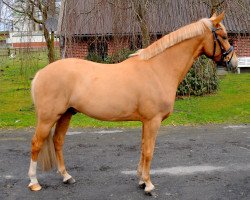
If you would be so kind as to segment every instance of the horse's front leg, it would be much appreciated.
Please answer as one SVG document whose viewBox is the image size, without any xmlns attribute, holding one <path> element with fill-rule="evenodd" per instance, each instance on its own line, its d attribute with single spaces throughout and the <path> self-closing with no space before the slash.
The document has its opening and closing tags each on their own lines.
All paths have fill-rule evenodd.
<svg viewBox="0 0 250 200">
<path fill-rule="evenodd" d="M 55 150 L 57 159 L 58 170 L 63 177 L 63 182 L 68 184 L 75 183 L 75 181 L 72 177 L 72 176 L 68 174 L 65 167 L 63 153 L 63 146 L 66 133 L 68 129 L 72 114 L 70 111 L 67 111 L 67 112 L 63 114 L 56 124 L 56 127 L 53 139 L 54 141 Z"/>
<path fill-rule="evenodd" d="M 140 178 L 140 182 L 139 183 L 141 186 L 145 184 L 145 192 L 151 192 L 154 188 L 154 186 L 151 181 L 150 176 L 150 170 L 151 162 L 153 155 L 156 138 L 158 130 L 160 126 L 161 122 L 162 119 L 160 117 L 156 117 L 150 120 L 147 120 L 143 122 L 142 139 L 141 157 L 138 168 L 138 174 Z"/>
</svg>

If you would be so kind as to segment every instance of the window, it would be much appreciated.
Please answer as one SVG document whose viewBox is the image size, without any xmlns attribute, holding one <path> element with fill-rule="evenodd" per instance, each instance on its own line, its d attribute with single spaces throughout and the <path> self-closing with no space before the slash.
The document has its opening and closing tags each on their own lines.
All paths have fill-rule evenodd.
<svg viewBox="0 0 250 200">
<path fill-rule="evenodd" d="M 103 61 L 108 55 L 108 45 L 106 41 L 100 40 L 96 40 L 98 41 L 94 41 L 88 45 L 88 58 L 94 56 L 94 55 L 102 59 Z"/>
</svg>

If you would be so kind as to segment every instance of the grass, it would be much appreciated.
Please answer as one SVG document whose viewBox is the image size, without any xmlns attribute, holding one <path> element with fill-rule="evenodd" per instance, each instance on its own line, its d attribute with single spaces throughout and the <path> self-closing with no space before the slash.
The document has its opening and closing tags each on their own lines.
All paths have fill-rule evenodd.
<svg viewBox="0 0 250 200">
<path fill-rule="evenodd" d="M 184 100 L 180 100 L 176 101 L 175 106 L 175 114 L 170 117 L 169 119 L 174 125 L 177 121 L 177 124 L 187 125 L 204 124 L 226 124 L 235 124 L 250 123 L 250 92 L 249 88 L 250 82 L 250 74 L 230 74 L 220 80 L 220 87 L 219 91 L 215 94 L 207 96 L 201 97 L 192 97 Z M 165 122 L 164 124 L 169 124 L 169 122 Z"/>
<path fill-rule="evenodd" d="M 163 122 L 163 125 L 187 125 L 210 124 L 237 124 L 250 123 L 250 92 L 249 88 L 250 82 L 250 74 L 242 74 L 238 75 L 234 74 L 229 74 L 221 79 L 219 91 L 215 94 L 202 97 L 193 97 L 177 100 L 175 104 L 175 112 L 168 119 Z M 30 82 L 36 71 L 40 68 L 46 65 L 45 53 L 40 54 L 32 53 L 25 56 L 18 56 L 13 60 L 0 58 L 0 128 L 14 128 L 35 127 L 35 115 L 33 106 L 30 95 Z M 72 127 L 135 127 L 140 125 L 140 122 L 104 122 L 95 120 L 81 114 L 76 114 L 73 118 L 71 124 Z"/>
</svg>

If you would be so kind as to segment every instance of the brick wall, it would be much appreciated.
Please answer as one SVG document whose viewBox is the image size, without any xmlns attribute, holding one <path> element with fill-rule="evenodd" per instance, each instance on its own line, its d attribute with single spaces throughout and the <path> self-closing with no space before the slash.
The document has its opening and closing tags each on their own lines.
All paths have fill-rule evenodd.
<svg viewBox="0 0 250 200">
<path fill-rule="evenodd" d="M 75 58 L 86 58 L 86 57 L 88 54 L 88 45 L 86 41 L 72 41 L 74 42 L 70 42 L 67 44 L 66 45 L 65 57 L 68 58 L 72 57 Z"/>
<path fill-rule="evenodd" d="M 120 50 L 125 48 L 129 48 L 130 47 L 130 43 L 129 38 L 125 36 L 126 37 L 116 37 L 116 38 L 109 41 L 108 44 L 108 55 L 111 55 Z"/>
<path fill-rule="evenodd" d="M 231 40 L 233 41 L 233 44 L 235 48 L 236 53 L 238 57 L 250 57 L 250 38 L 249 34 L 248 36 L 246 35 L 242 36 L 238 35 L 240 36 L 231 36 Z"/>
<path fill-rule="evenodd" d="M 72 41 L 67 41 L 66 46 L 66 48 L 65 57 L 70 58 L 68 57 L 81 58 L 86 58 L 88 54 L 88 50 L 89 44 L 93 39 L 94 38 L 90 38 L 89 41 L 85 38 L 86 39 L 76 39 Z M 119 50 L 123 48 L 129 48 L 129 41 L 128 37 L 123 37 L 119 38 L 113 39 L 108 39 L 104 41 L 107 42 L 107 51 L 108 55 L 111 55 Z"/>
</svg>

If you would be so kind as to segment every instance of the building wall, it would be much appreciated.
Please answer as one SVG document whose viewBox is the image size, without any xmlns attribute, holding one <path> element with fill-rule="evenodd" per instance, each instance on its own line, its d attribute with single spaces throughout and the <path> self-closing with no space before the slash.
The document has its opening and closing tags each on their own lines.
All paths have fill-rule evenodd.
<svg viewBox="0 0 250 200">
<path fill-rule="evenodd" d="M 82 59 L 87 57 L 88 53 L 88 45 L 86 41 L 81 40 L 79 41 L 71 41 L 66 42 L 62 48 L 63 48 L 63 52 L 66 54 L 62 57 L 71 58 L 82 58 Z"/>
<path fill-rule="evenodd" d="M 250 57 L 250 35 L 244 35 L 246 36 L 242 36 L 234 37 L 232 38 L 234 47 L 238 57 Z"/>
<path fill-rule="evenodd" d="M 86 58 L 88 54 L 88 41 L 87 39 L 83 41 L 75 41 L 67 44 L 66 46 L 65 57 L 67 57 Z M 235 48 L 236 53 L 238 57 L 250 57 L 250 36 L 240 36 L 234 37 L 236 36 L 230 36 L 231 41 L 232 41 Z M 120 50 L 124 48 L 130 48 L 130 42 L 128 37 L 122 37 L 124 38 L 120 38 L 117 40 L 112 39 L 107 41 L 108 47 L 108 55 L 111 55 Z"/>
<path fill-rule="evenodd" d="M 129 37 L 125 36 L 124 37 L 120 37 L 113 39 L 108 42 L 108 55 L 111 55 L 122 49 L 126 48 L 130 48 L 130 44 Z"/>
<path fill-rule="evenodd" d="M 65 57 L 69 58 L 70 57 L 81 58 L 85 58 L 87 57 L 89 52 L 88 53 L 89 43 L 86 41 L 77 41 L 79 42 L 74 42 L 66 44 L 65 53 Z M 107 42 L 107 47 L 108 45 L 107 53 L 109 56 L 113 54 L 121 49 L 125 48 L 129 48 L 129 42 L 128 40 L 124 40 L 121 44 L 121 41 L 118 45 L 115 40 L 110 40 L 108 41 Z"/>
<path fill-rule="evenodd" d="M 37 42 L 45 42 L 45 37 L 44 39 L 43 33 L 39 32 L 10 32 L 10 34 L 7 42 L 10 43 L 20 43 Z"/>
<path fill-rule="evenodd" d="M 31 33 L 25 32 L 11 32 L 8 39 L 7 40 L 7 44 L 14 48 L 39 48 L 46 47 L 46 44 L 45 39 L 42 32 L 29 32 Z M 55 38 L 55 46 L 59 47 L 59 38 Z"/>
<path fill-rule="evenodd" d="M 90 38 L 89 41 L 86 37 L 85 39 L 76 39 L 72 41 L 66 41 L 66 45 L 65 43 L 62 48 L 64 49 L 65 53 L 65 57 L 70 58 L 68 57 L 81 58 L 85 58 L 87 57 L 89 53 L 88 51 L 89 47 L 93 42 L 93 38 Z M 120 49 L 127 48 L 129 48 L 128 38 L 121 38 L 121 39 L 118 43 L 118 40 L 108 39 L 104 41 L 107 43 L 107 54 L 110 55 L 111 55 L 116 52 Z"/>
<path fill-rule="evenodd" d="M 130 39 L 127 35 L 122 37 L 114 37 L 116 38 L 111 37 L 103 38 L 99 38 L 99 40 L 95 37 L 91 37 L 87 38 L 87 37 L 79 39 L 76 38 L 71 41 L 66 41 L 66 43 L 61 46 L 62 57 L 70 58 L 68 57 L 84 58 L 84 59 L 88 56 L 89 52 L 88 53 L 90 45 L 97 41 L 102 42 L 104 41 L 107 45 L 107 54 L 108 56 L 112 55 L 120 50 L 124 49 L 125 48 L 129 49 L 131 45 L 130 44 Z"/>
</svg>

